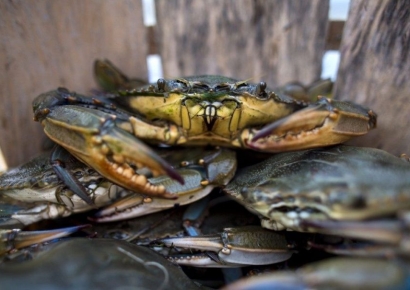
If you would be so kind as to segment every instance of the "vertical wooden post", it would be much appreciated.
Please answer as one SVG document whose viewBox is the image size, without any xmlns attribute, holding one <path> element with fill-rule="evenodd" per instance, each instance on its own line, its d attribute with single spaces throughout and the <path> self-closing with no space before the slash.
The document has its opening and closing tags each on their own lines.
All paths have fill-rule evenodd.
<svg viewBox="0 0 410 290">
<path fill-rule="evenodd" d="M 255 82 L 263 80 L 271 87 L 297 80 L 307 84 L 318 79 L 321 72 L 321 61 L 324 52 L 329 4 L 328 0 L 301 1 L 297 0 L 278 0 L 274 1 L 258 0 L 253 1 L 241 0 L 220 1 L 216 0 L 201 1 L 179 0 L 157 1 L 158 27 L 160 39 L 160 50 L 164 63 L 164 72 L 167 77 L 173 77 L 200 74 L 220 74 L 243 80 L 250 79 Z"/>
<path fill-rule="evenodd" d="M 344 100 L 349 100 L 366 105 L 375 111 L 378 115 L 378 128 L 366 136 L 357 139 L 352 143 L 381 148 L 397 155 L 405 152 L 410 153 L 410 119 L 409 115 L 410 107 L 410 6 L 408 0 L 380 0 L 376 1 L 352 0 L 348 19 L 346 23 L 341 48 L 341 62 L 337 82 L 335 88 L 335 97 Z"/>
</svg>

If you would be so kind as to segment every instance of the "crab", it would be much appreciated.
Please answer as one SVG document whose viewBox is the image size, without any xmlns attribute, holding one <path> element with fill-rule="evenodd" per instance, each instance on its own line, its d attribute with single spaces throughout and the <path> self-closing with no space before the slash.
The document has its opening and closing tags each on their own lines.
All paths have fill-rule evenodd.
<svg viewBox="0 0 410 290">
<path fill-rule="evenodd" d="M 39 95 L 33 102 L 34 119 L 43 125 L 46 135 L 77 158 L 116 184 L 129 190 L 164 198 L 176 198 L 163 186 L 152 185 L 144 176 L 136 174 L 135 168 L 148 167 L 154 176 L 167 175 L 183 184 L 183 179 L 174 168 L 157 154 L 149 145 L 217 146 L 248 149 L 273 153 L 327 146 L 344 142 L 355 136 L 363 135 L 376 126 L 377 115 L 372 111 L 356 104 L 323 98 L 311 104 L 278 94 L 268 89 L 265 81 L 254 84 L 220 76 L 197 76 L 169 80 L 159 79 L 156 84 L 149 84 L 135 89 L 89 98 L 62 88 Z M 60 173 L 66 184 L 75 184 L 70 177 Z M 80 189 L 75 189 L 78 195 L 85 197 Z M 55 157 L 58 169 L 59 160 Z"/>
<path fill-rule="evenodd" d="M 277 154 L 260 163 L 240 170 L 232 181 L 223 190 L 261 218 L 261 225 L 266 228 L 276 230 L 286 229 L 301 232 L 312 232 L 374 242 L 382 251 L 373 250 L 375 255 L 384 255 L 388 253 L 396 255 L 409 255 L 408 232 L 410 201 L 410 163 L 405 157 L 399 158 L 379 149 L 340 145 L 329 148 L 315 149 Z M 330 252 L 347 254 L 362 253 L 371 254 L 362 248 L 346 247 L 342 248 L 320 245 L 321 248 Z"/>
</svg>

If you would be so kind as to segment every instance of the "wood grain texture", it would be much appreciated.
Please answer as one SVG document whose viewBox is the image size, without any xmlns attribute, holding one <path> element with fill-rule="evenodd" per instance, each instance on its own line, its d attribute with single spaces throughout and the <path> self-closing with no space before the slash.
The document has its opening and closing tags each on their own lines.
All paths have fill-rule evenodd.
<svg viewBox="0 0 410 290">
<path fill-rule="evenodd" d="M 216 0 L 202 1 L 178 0 L 170 1 L 157 1 L 158 27 L 160 50 L 164 63 L 165 76 L 170 77 L 200 74 L 217 74 L 229 76 L 239 79 L 265 80 L 271 87 L 291 81 L 298 80 L 306 84 L 320 78 L 321 64 L 325 43 L 329 4 L 327 0 L 303 1 L 295 0 L 269 1 L 257 0 L 253 1 L 241 0 L 220 1 Z"/>
<path fill-rule="evenodd" d="M 409 114 L 410 104 L 410 6 L 407 0 L 382 0 L 376 1 L 352 0 L 341 46 L 341 62 L 335 90 L 335 98 L 354 101 L 372 108 L 378 115 L 378 128 L 367 135 L 356 140 L 351 144 L 359 144 L 383 149 L 397 155 L 403 153 L 410 153 L 410 132 L 409 128 L 410 120 Z"/>
<path fill-rule="evenodd" d="M 133 76 L 146 77 L 146 58 L 145 31 L 142 21 L 141 1 L 125 0 L 110 1 L 86 0 L 28 0 L 26 1 L 0 1 L 0 63 L 2 70 L 0 77 L 0 145 L 10 167 L 26 161 L 40 150 L 43 132 L 40 123 L 33 122 L 31 102 L 38 94 L 62 86 L 78 92 L 87 93 L 95 86 L 92 74 L 92 65 L 95 58 L 108 58 L 126 73 Z"/>
<path fill-rule="evenodd" d="M 334 20 L 333 21 L 329 21 L 328 26 L 328 28 L 326 40 L 326 45 L 325 49 L 328 50 L 339 50 L 343 34 L 344 26 L 346 21 L 342 21 Z"/>
</svg>

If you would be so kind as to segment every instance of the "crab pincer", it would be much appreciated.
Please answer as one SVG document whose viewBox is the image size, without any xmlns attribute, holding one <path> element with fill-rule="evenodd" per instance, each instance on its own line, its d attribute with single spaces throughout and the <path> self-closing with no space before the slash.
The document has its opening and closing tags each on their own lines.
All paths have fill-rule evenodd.
<svg viewBox="0 0 410 290">
<path fill-rule="evenodd" d="M 369 130 L 376 127 L 376 114 L 360 106 L 355 104 L 327 99 L 322 97 L 318 102 L 310 105 L 305 108 L 265 126 L 254 134 L 253 138 L 246 143 L 250 148 L 267 152 L 278 152 L 298 150 L 333 145 L 345 142 L 355 136 L 365 135 Z"/>
<path fill-rule="evenodd" d="M 150 184 L 145 176 L 137 173 L 138 168 L 148 168 L 154 176 L 161 175 L 167 175 L 183 184 L 183 179 L 176 170 L 150 148 L 131 134 L 127 120 L 116 115 L 114 110 L 108 111 L 92 109 L 81 103 L 74 105 L 65 104 L 47 108 L 46 114 L 35 114 L 44 127 L 44 131 L 50 139 L 63 147 L 77 158 L 92 167 L 108 179 L 125 188 L 145 194 L 167 198 L 175 198 L 175 195 L 168 193 L 164 187 Z M 55 92 L 39 96 L 34 102 L 41 103 L 39 99 L 47 97 Z M 43 113 L 45 108 L 37 107 Z"/>
</svg>

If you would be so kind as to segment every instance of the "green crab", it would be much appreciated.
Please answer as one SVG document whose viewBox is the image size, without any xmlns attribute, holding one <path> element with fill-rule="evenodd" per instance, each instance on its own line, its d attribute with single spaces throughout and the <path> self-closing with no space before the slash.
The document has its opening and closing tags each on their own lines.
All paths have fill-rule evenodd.
<svg viewBox="0 0 410 290">
<path fill-rule="evenodd" d="M 265 152 L 274 152 L 291 151 L 332 145 L 344 142 L 355 136 L 363 135 L 376 126 L 377 114 L 356 104 L 323 98 L 314 103 L 310 104 L 292 98 L 286 95 L 279 95 L 268 89 L 266 83 L 251 84 L 246 81 L 240 81 L 220 76 L 196 76 L 169 80 L 159 79 L 156 84 L 150 84 L 131 90 L 91 97 L 86 97 L 62 88 L 42 94 L 33 101 L 34 118 L 42 124 L 48 137 L 108 179 L 126 189 L 164 198 L 176 198 L 163 186 L 154 186 L 143 176 L 137 174 L 134 168 L 148 167 L 154 176 L 167 175 L 183 184 L 183 177 L 148 145 L 218 146 L 248 149 Z M 119 83 L 99 77 L 103 84 L 112 82 L 115 88 L 128 81 L 121 78 L 120 73 L 112 79 L 119 78 Z M 79 195 L 86 196 L 78 191 L 74 191 Z"/>
</svg>

